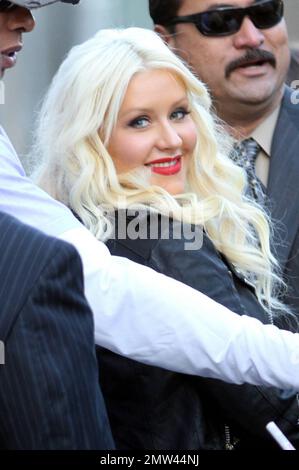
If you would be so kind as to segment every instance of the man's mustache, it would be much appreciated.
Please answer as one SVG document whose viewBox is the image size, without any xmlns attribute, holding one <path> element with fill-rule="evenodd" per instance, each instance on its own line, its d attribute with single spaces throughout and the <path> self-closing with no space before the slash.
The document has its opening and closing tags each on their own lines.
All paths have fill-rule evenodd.
<svg viewBox="0 0 299 470">
<path fill-rule="evenodd" d="M 245 55 L 231 62 L 226 66 L 225 73 L 225 77 L 228 78 L 231 73 L 236 69 L 242 66 L 246 66 L 253 62 L 259 61 L 268 62 L 276 69 L 276 59 L 274 55 L 270 52 L 260 49 L 248 49 Z"/>
</svg>

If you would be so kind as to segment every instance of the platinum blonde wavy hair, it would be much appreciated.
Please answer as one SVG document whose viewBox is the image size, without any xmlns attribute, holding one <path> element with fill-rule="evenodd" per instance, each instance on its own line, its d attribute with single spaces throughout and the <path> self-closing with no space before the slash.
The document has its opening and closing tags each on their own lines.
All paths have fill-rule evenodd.
<svg viewBox="0 0 299 470">
<path fill-rule="evenodd" d="M 211 102 L 205 86 L 191 72 L 184 64 L 163 42 L 155 32 L 138 28 L 129 28 L 117 30 L 102 30 L 89 40 L 72 49 L 58 71 L 45 98 L 39 117 L 33 155 L 35 160 L 41 162 L 35 176 L 40 186 L 54 197 L 69 206 L 80 218 L 85 226 L 98 238 L 104 240 L 109 236 L 111 227 L 105 208 L 122 208 L 134 205 L 157 211 L 188 223 L 201 224 L 216 247 L 236 268 L 254 284 L 258 300 L 269 314 L 283 308 L 277 297 L 278 277 L 275 273 L 276 262 L 270 251 L 269 242 L 269 224 L 266 216 L 260 208 L 244 196 L 245 179 L 244 172 L 227 157 L 231 141 L 220 128 L 210 110 Z M 190 104 L 191 114 L 198 130 L 198 141 L 191 160 L 187 177 L 188 183 L 188 194 L 172 196 L 163 189 L 149 184 L 149 173 L 145 170 L 138 170 L 122 175 L 117 175 L 112 159 L 106 149 L 129 83 L 136 73 L 153 69 L 167 70 L 184 85 Z"/>
</svg>

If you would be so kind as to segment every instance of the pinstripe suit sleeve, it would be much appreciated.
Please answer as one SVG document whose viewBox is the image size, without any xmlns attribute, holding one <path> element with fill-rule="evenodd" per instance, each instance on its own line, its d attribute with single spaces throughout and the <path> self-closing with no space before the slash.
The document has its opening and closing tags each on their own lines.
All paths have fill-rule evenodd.
<svg viewBox="0 0 299 470">
<path fill-rule="evenodd" d="M 83 295 L 83 286 L 81 264 L 76 252 L 70 245 L 48 238 L 51 242 L 44 258 L 44 266 L 21 308 L 5 342 L 5 365 L 1 365 L 0 409 L 1 433 L 0 440 L 2 447 L 10 449 L 94 449 L 113 448 L 113 444 L 104 404 L 98 383 L 98 375 L 94 347 L 92 315 Z"/>
</svg>

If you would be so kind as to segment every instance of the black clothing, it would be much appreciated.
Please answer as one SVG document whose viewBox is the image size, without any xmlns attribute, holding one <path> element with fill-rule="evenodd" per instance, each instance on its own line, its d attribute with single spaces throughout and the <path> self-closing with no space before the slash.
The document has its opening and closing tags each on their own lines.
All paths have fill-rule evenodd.
<svg viewBox="0 0 299 470">
<path fill-rule="evenodd" d="M 297 422 L 299 414 L 298 404 L 295 395 L 283 400 L 279 390 L 272 388 L 228 384 L 218 380 L 187 376 L 144 365 L 121 357 L 108 351 L 98 348 L 97 353 L 101 360 L 101 382 L 112 430 L 118 449 L 136 448 L 151 449 L 224 449 L 229 440 L 225 434 L 225 425 L 230 425 L 232 433 L 240 441 L 238 447 L 276 446 L 265 430 L 265 425 L 270 421 L 274 420 L 295 444 L 298 444 L 299 430 Z M 106 244 L 113 255 L 123 256 L 183 282 L 207 295 L 237 313 L 251 315 L 266 323 L 269 322 L 267 315 L 257 300 L 252 286 L 217 252 L 209 238 L 203 233 L 203 246 L 196 250 L 185 249 L 189 243 L 184 234 L 178 239 L 173 239 L 174 229 L 173 221 L 169 223 L 169 239 L 163 239 L 163 234 L 159 234 L 158 239 L 112 239 Z M 149 216 L 144 214 L 139 226 L 144 234 L 149 227 Z M 159 232 L 165 218 L 159 217 Z M 126 221 L 128 228 L 131 221 L 129 216 Z M 116 227 L 115 234 L 121 233 Z M 171 291 L 164 294 L 171 295 Z"/>
</svg>

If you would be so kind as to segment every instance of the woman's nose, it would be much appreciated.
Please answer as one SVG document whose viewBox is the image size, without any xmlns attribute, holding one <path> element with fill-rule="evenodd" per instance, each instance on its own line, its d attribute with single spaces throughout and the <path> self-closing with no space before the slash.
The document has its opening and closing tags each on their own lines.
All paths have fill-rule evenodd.
<svg viewBox="0 0 299 470">
<path fill-rule="evenodd" d="M 157 146 L 161 149 L 174 149 L 179 148 L 182 144 L 182 139 L 179 134 L 175 126 L 168 122 L 162 124 L 159 130 L 159 134 L 157 140 Z"/>
</svg>

